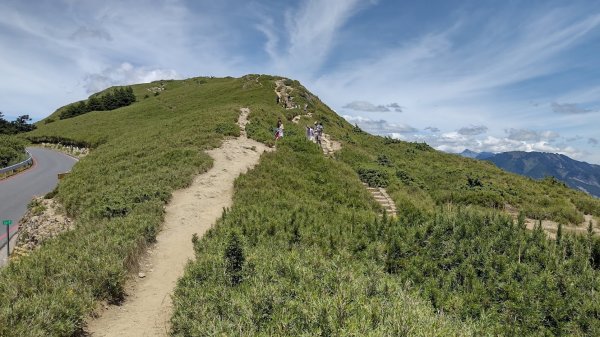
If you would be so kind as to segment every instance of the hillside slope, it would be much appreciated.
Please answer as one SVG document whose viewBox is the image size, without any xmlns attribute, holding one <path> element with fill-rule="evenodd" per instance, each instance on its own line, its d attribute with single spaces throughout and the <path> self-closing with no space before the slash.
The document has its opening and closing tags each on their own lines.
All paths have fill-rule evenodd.
<svg viewBox="0 0 600 337">
<path fill-rule="evenodd" d="M 76 229 L 50 241 L 29 256 L 0 271 L 0 335 L 67 336 L 82 330 L 85 317 L 98 301 L 122 302 L 127 271 L 135 269 L 140 252 L 154 241 L 173 191 L 188 185 L 194 175 L 206 171 L 212 164 L 205 150 L 217 147 L 226 137 L 240 135 L 235 123 L 240 107 L 251 108 L 248 137 L 273 146 L 273 128 L 278 117 L 284 121 L 286 134 L 274 153 L 265 156 L 255 170 L 235 181 L 234 205 L 205 237 L 195 242 L 197 262 L 189 265 L 178 286 L 172 332 L 176 335 L 228 333 L 235 335 L 260 334 L 348 334 L 463 335 L 600 334 L 600 322 L 594 313 L 600 312 L 600 243 L 589 237 L 567 237 L 550 243 L 540 231 L 530 232 L 501 212 L 507 204 L 522 210 L 527 216 L 579 223 L 585 214 L 600 215 L 600 201 L 550 181 L 539 182 L 502 171 L 491 164 L 437 152 L 425 144 L 409 143 L 370 135 L 346 122 L 297 81 L 262 75 L 248 75 L 241 78 L 198 78 L 132 86 L 138 102 L 112 111 L 95 112 L 39 125 L 38 129 L 26 135 L 29 140 L 81 144 L 94 148 L 59 186 L 56 196 L 78 223 Z M 343 145 L 330 159 L 304 138 L 304 126 L 322 120 L 327 133 Z M 386 187 L 400 213 L 397 219 L 380 218 L 380 206 L 371 198 L 361 182 Z M 283 80 L 290 88 L 288 109 L 276 102 L 275 80 Z M 300 117 L 298 125 L 288 122 L 303 112 L 304 105 L 312 117 Z"/>
</svg>

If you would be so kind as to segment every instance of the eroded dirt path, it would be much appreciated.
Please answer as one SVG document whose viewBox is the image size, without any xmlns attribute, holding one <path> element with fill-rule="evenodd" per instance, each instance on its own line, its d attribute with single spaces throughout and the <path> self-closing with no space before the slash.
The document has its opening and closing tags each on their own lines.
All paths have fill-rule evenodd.
<svg viewBox="0 0 600 337">
<path fill-rule="evenodd" d="M 582 234 L 586 234 L 588 230 L 589 222 L 592 222 L 592 228 L 594 232 L 594 235 L 600 235 L 600 224 L 592 215 L 586 214 L 582 223 L 578 224 L 567 224 L 563 225 L 563 230 L 565 233 Z M 546 234 L 550 239 L 556 239 L 556 235 L 558 228 L 558 222 L 550 220 L 542 220 L 542 228 Z M 514 218 L 513 219 L 518 219 L 519 212 L 516 207 L 506 204 L 503 209 Z M 532 230 L 539 224 L 539 220 L 529 218 L 525 218 L 525 224 L 527 229 Z"/>
<path fill-rule="evenodd" d="M 263 144 L 247 138 L 245 131 L 249 109 L 242 108 L 238 123 L 242 131 L 240 137 L 224 141 L 221 147 L 206 152 L 214 159 L 214 165 L 210 170 L 196 177 L 190 187 L 174 192 L 171 202 L 167 205 L 164 225 L 157 237 L 157 243 L 152 247 L 144 261 L 141 273 L 132 280 L 125 302 L 120 306 L 110 306 L 96 319 L 91 319 L 88 323 L 88 333 L 92 336 L 167 336 L 170 329 L 169 321 L 172 313 L 171 296 L 176 285 L 177 279 L 183 275 L 184 268 L 188 260 L 195 258 L 191 240 L 194 233 L 201 237 L 221 215 L 224 207 L 232 207 L 233 183 L 236 177 L 250 169 L 258 163 L 260 155 L 269 149 Z"/>
<path fill-rule="evenodd" d="M 572 224 L 563 225 L 563 233 L 586 234 L 588 230 L 588 226 L 590 221 L 592 222 L 592 227 L 596 236 L 600 232 L 598 223 L 592 215 L 584 215 L 584 222 L 576 225 Z M 550 239 L 556 239 L 556 234 L 558 230 L 558 223 L 554 221 L 548 220 L 542 220 L 542 228 Z M 525 221 L 526 227 L 530 230 L 534 230 L 539 221 L 534 219 L 526 218 Z"/>
</svg>

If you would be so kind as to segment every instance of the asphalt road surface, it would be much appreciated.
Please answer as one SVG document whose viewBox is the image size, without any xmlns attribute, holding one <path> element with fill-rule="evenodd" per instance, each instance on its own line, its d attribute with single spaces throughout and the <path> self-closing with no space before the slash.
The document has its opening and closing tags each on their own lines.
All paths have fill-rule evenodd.
<svg viewBox="0 0 600 337">
<path fill-rule="evenodd" d="M 69 156 L 59 152 L 47 149 L 33 147 L 28 149 L 34 160 L 34 165 L 28 169 L 16 175 L 0 181 L 0 220 L 12 220 L 13 224 L 9 227 L 11 239 L 17 231 L 19 221 L 26 212 L 27 205 L 33 197 L 43 195 L 53 190 L 58 182 L 58 173 L 69 172 L 77 160 Z M 0 223 L 0 266 L 4 265 L 6 261 L 6 227 Z M 15 237 L 11 241 L 11 252 L 14 245 Z"/>
</svg>

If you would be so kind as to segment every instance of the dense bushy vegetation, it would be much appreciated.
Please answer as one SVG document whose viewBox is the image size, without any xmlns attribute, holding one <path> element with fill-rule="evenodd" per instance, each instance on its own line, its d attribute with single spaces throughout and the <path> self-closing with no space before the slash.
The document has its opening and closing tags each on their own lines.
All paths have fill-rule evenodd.
<svg viewBox="0 0 600 337">
<path fill-rule="evenodd" d="M 490 327 L 493 334 L 513 336 L 536 335 L 582 335 L 597 336 L 600 332 L 600 271 L 594 247 L 600 246 L 600 240 L 587 236 L 567 236 L 556 242 L 548 240 L 541 227 L 532 232 L 525 229 L 524 223 L 517 223 L 505 215 L 481 214 L 477 212 L 459 212 L 437 211 L 432 219 L 421 224 L 404 217 L 389 229 L 386 267 L 403 280 L 418 285 L 425 297 L 440 311 L 480 321 Z"/>
<path fill-rule="evenodd" d="M 429 214 L 437 205 L 454 204 L 475 205 L 487 208 L 503 209 L 508 205 L 523 210 L 528 217 L 536 219 L 550 219 L 558 222 L 578 224 L 584 221 L 583 214 L 592 214 L 600 217 L 600 202 L 586 194 L 548 180 L 539 182 L 502 171 L 489 163 L 460 157 L 436 151 L 423 144 L 392 141 L 359 132 L 340 130 L 333 130 L 346 142 L 338 158 L 354 167 L 365 182 L 372 184 L 373 176 L 387 177 L 388 192 L 396 202 L 402 204 L 405 211 L 409 209 Z"/>
<path fill-rule="evenodd" d="M 8 166 L 24 160 L 26 156 L 25 150 L 26 142 L 20 139 L 10 136 L 4 135 L 0 135 L 0 168 Z"/>
<path fill-rule="evenodd" d="M 257 168 L 237 180 L 233 207 L 205 237 L 195 242 L 198 260 L 189 266 L 177 290 L 173 330 L 178 335 L 227 334 L 295 335 L 398 335 L 569 334 L 592 335 L 598 332 L 598 272 L 600 243 L 563 234 L 559 244 L 545 239 L 539 231 L 531 233 L 489 208 L 502 210 L 506 204 L 522 210 L 527 216 L 579 223 L 583 213 L 600 215 L 600 201 L 550 181 L 539 182 L 503 172 L 492 165 L 438 152 L 425 145 L 372 136 L 348 124 L 296 81 L 288 80 L 295 103 L 313 113 L 313 118 L 301 117 L 299 126 L 286 121 L 286 136 L 275 153 L 265 155 Z M 25 136 L 32 141 L 55 141 L 84 144 L 94 149 L 58 187 L 57 197 L 77 220 L 77 229 L 45 243 L 38 251 L 0 271 L 0 335 L 70 335 L 80 330 L 85 316 L 99 298 L 118 303 L 122 298 L 126 272 L 146 244 L 153 241 L 162 221 L 164 205 L 173 190 L 186 185 L 193 175 L 210 167 L 210 158 L 201 151 L 218 145 L 223 136 L 240 134 L 234 123 L 242 106 L 251 108 L 248 136 L 273 145 L 272 129 L 278 117 L 290 121 L 302 109 L 284 109 L 276 105 L 273 76 L 250 75 L 239 79 L 194 79 L 166 82 L 162 93 L 112 111 L 88 113 L 42 125 Z M 344 144 L 334 158 L 324 158 L 316 146 L 303 140 L 304 126 L 317 120 L 324 122 L 325 131 Z M 360 178 L 372 185 L 386 186 L 401 213 L 398 221 L 378 217 L 379 208 L 361 184 Z M 138 98 L 154 83 L 131 87 Z M 456 204 L 471 210 L 456 211 Z"/>
<path fill-rule="evenodd" d="M 60 114 L 60 119 L 67 119 L 93 111 L 108 111 L 127 106 L 135 102 L 136 101 L 136 97 L 131 86 L 126 87 L 118 87 L 112 90 L 105 91 L 104 93 L 92 95 L 87 101 L 82 101 L 71 104 L 64 108 Z"/>
<path fill-rule="evenodd" d="M 387 231 L 388 223 L 377 219 L 377 207 L 348 165 L 324 158 L 317 147 L 299 137 L 288 138 L 278 145 L 278 152 L 264 155 L 258 168 L 237 179 L 233 210 L 225 213 L 217 225 L 195 244 L 198 259 L 188 267 L 175 295 L 175 313 L 172 320 L 175 336 L 235 335 L 295 336 L 302 335 L 358 335 L 396 336 L 471 335 L 471 326 L 435 314 L 429 304 L 405 289 L 397 277 L 385 273 L 382 265 L 385 258 L 385 245 L 376 240 Z"/>
<path fill-rule="evenodd" d="M 0 112 L 0 135 L 8 135 L 15 134 L 23 132 L 27 132 L 35 129 L 34 125 L 29 123 L 32 119 L 27 115 L 22 115 L 16 118 L 14 121 L 10 122 L 5 119 L 3 114 L 4 113 Z"/>
<path fill-rule="evenodd" d="M 234 206 L 202 240 L 196 242 L 197 260 L 189 266 L 175 296 L 176 312 L 173 319 L 174 335 L 370 335 L 455 335 L 462 334 L 517 335 L 597 335 L 600 331 L 600 286 L 599 257 L 600 241 L 589 236 L 579 237 L 567 236 L 559 243 L 548 240 L 542 230 L 527 231 L 524 225 L 500 213 L 437 208 L 425 219 L 415 212 L 396 219 L 378 218 L 358 179 L 346 164 L 325 159 L 306 142 L 290 138 L 279 144 L 277 153 L 269 154 L 255 170 L 237 180 Z M 450 319 L 431 324 L 433 311 L 476 323 L 463 325 Z M 246 257 L 243 267 L 231 273 L 232 244 L 239 255 Z M 426 301 L 414 299 L 414 292 L 419 292 Z M 409 307 L 399 304 L 404 301 L 417 302 Z"/>
</svg>

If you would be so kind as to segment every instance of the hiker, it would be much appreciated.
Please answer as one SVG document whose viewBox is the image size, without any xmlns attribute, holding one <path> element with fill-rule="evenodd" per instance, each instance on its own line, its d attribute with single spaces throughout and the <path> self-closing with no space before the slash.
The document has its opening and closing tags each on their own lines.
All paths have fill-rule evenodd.
<svg viewBox="0 0 600 337">
<path fill-rule="evenodd" d="M 322 138 L 323 130 L 323 126 L 321 122 L 315 122 L 315 135 L 316 141 L 319 146 L 322 146 L 321 142 Z"/>
<path fill-rule="evenodd" d="M 309 141 L 314 142 L 314 129 L 308 125 L 306 125 L 306 134 L 307 138 Z"/>
<path fill-rule="evenodd" d="M 283 132 L 284 128 L 283 124 L 280 117 L 279 119 L 278 117 L 277 127 L 275 135 L 275 140 L 277 140 L 283 137 Z"/>
</svg>

